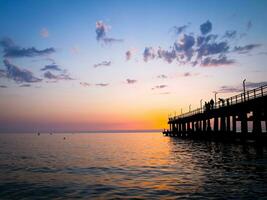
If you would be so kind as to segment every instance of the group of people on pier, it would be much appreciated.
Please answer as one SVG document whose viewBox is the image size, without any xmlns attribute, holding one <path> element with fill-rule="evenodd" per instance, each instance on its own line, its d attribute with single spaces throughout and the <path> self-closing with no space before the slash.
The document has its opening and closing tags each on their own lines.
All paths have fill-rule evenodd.
<svg viewBox="0 0 267 200">
<path fill-rule="evenodd" d="M 212 109 L 214 109 L 214 101 L 212 98 L 209 102 L 205 102 L 204 109 L 204 111 L 208 111 Z"/>
</svg>

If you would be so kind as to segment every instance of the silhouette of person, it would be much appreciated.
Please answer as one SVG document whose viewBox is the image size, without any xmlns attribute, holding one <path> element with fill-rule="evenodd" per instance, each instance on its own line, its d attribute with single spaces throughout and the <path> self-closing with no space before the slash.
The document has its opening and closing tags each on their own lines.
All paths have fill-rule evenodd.
<svg viewBox="0 0 267 200">
<path fill-rule="evenodd" d="M 214 107 L 214 100 L 212 98 L 210 101 L 211 109 L 215 108 Z"/>
<path fill-rule="evenodd" d="M 227 99 L 227 106 L 231 105 L 230 104 L 229 99 Z"/>
</svg>

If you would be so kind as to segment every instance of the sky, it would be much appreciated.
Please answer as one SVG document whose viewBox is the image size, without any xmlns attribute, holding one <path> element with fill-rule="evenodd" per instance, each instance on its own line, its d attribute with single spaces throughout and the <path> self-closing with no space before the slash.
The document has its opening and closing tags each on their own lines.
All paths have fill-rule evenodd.
<svg viewBox="0 0 267 200">
<path fill-rule="evenodd" d="M 217 97 L 225 98 L 240 93 L 242 89 L 242 81 L 246 78 L 246 88 L 250 89 L 267 84 L 267 23 L 267 0 L 231 0 L 219 1 L 207 0 L 203 1 L 193 0 L 137 0 L 133 1 L 113 0 L 70 1 L 66 0 L 0 0 L 0 132 L 50 132 L 112 130 L 141 130 L 167 128 L 168 116 L 187 112 L 200 106 L 200 100 L 207 101 L 214 97 L 214 91 L 218 92 Z"/>
</svg>

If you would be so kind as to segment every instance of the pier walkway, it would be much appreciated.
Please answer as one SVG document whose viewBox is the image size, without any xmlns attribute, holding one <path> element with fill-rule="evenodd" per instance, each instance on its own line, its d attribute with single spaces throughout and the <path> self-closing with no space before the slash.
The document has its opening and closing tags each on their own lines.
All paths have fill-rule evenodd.
<svg viewBox="0 0 267 200">
<path fill-rule="evenodd" d="M 217 138 L 226 139 L 230 138 L 249 139 L 263 139 L 267 141 L 267 135 L 266 131 L 267 123 L 267 85 L 262 86 L 228 98 L 220 100 L 211 104 L 202 107 L 187 113 L 172 117 L 169 118 L 168 122 L 169 126 L 169 130 L 164 130 L 163 134 L 167 136 L 187 137 L 196 138 Z M 248 132 L 248 122 L 252 121 L 252 131 Z"/>
</svg>

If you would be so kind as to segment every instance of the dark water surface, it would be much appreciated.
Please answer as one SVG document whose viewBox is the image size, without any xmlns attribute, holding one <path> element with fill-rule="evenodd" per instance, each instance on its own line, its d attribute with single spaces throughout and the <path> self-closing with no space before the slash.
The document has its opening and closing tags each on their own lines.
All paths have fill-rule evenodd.
<svg viewBox="0 0 267 200">
<path fill-rule="evenodd" d="M 250 144 L 246 145 L 184 140 L 166 137 L 158 133 L 131 133 L 127 134 L 117 133 L 93 134 L 42 134 L 38 136 L 34 134 L 0 134 L 0 199 L 108 199 L 121 198 L 126 199 L 131 198 L 152 199 L 267 199 L 267 148 Z"/>
</svg>

